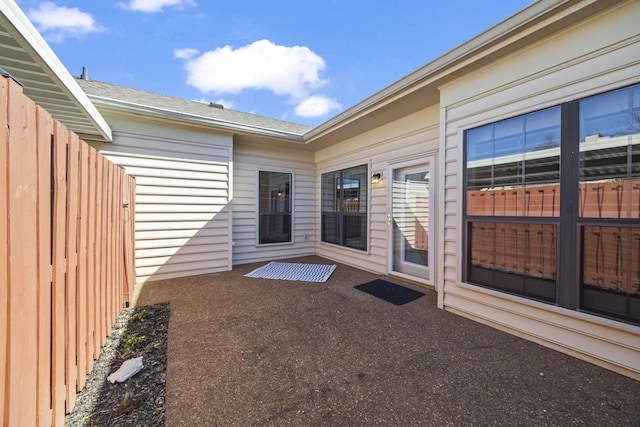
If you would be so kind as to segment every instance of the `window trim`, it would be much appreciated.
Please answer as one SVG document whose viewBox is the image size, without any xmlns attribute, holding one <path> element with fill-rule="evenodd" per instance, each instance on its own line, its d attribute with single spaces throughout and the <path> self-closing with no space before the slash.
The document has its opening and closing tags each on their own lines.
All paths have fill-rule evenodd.
<svg viewBox="0 0 640 427">
<path fill-rule="evenodd" d="M 295 172 L 281 168 L 263 167 L 258 167 L 255 172 L 256 192 L 255 201 L 256 205 L 255 216 L 255 227 L 256 231 L 255 236 L 255 246 L 265 248 L 270 247 L 291 245 L 295 244 L 295 188 L 294 184 L 295 180 Z M 291 228 L 290 232 L 291 236 L 290 241 L 283 242 L 265 243 L 260 243 L 261 234 L 260 223 L 261 214 L 260 207 L 260 172 L 290 174 L 290 202 Z"/>
</svg>

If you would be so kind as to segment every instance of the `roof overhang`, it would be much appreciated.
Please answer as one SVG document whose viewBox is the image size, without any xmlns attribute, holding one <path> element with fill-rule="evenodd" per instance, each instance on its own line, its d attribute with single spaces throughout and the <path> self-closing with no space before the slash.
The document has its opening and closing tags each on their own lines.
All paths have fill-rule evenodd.
<svg viewBox="0 0 640 427">
<path fill-rule="evenodd" d="M 108 110 L 115 114 L 134 114 L 170 122 L 186 124 L 193 126 L 201 126 L 209 130 L 213 129 L 233 135 L 236 140 L 251 141 L 263 141 L 270 140 L 281 143 L 287 143 L 304 148 L 303 135 L 264 128 L 265 127 L 254 126 L 202 116 L 145 105 L 89 94 L 88 96 L 95 106 L 107 114 Z"/>
<path fill-rule="evenodd" d="M 13 0 L 1 0 L 0 5 L 0 67 L 9 73 L 23 85 L 25 94 L 37 104 L 46 109 L 52 116 L 81 138 L 107 142 L 112 140 L 111 131 L 107 123 L 36 29 Z"/>
</svg>

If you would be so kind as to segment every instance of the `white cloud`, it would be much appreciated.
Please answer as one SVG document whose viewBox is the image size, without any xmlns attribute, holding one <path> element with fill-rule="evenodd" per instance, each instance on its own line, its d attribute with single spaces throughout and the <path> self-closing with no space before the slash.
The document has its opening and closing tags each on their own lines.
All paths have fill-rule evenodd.
<svg viewBox="0 0 640 427">
<path fill-rule="evenodd" d="M 269 90 L 280 96 L 288 96 L 290 102 L 300 102 L 326 83 L 320 76 L 320 72 L 325 68 L 325 61 L 307 47 L 296 46 L 290 47 L 277 45 L 267 40 L 261 40 L 234 50 L 231 46 L 226 46 L 205 52 L 198 56 L 197 51 L 186 49 L 176 50 L 173 57 L 185 59 L 184 67 L 187 72 L 187 83 L 197 88 L 203 93 L 212 92 L 216 94 L 235 94 L 247 89 L 264 89 Z"/>
<path fill-rule="evenodd" d="M 338 110 L 342 108 L 341 104 L 334 99 L 319 95 L 312 95 L 298 104 L 295 109 L 295 114 L 300 117 L 308 118 L 312 118 L 324 116 L 334 110 Z"/>
<path fill-rule="evenodd" d="M 175 49 L 174 52 L 174 59 L 183 59 L 188 60 L 199 53 L 198 50 L 189 48 L 184 48 L 186 49 Z"/>
<path fill-rule="evenodd" d="M 174 7 L 180 9 L 189 6 L 195 6 L 195 2 L 192 0 L 130 0 L 127 2 L 119 2 L 118 5 L 126 9 L 146 13 L 154 13 L 162 11 L 163 8 L 168 7 Z"/>
<path fill-rule="evenodd" d="M 86 34 L 103 31 L 105 29 L 98 25 L 90 14 L 81 11 L 77 8 L 70 8 L 62 6 L 58 6 L 51 2 L 45 2 L 40 4 L 38 9 L 29 9 L 27 14 L 30 19 L 47 40 L 53 42 L 58 42 L 69 37 L 80 37 Z"/>
</svg>

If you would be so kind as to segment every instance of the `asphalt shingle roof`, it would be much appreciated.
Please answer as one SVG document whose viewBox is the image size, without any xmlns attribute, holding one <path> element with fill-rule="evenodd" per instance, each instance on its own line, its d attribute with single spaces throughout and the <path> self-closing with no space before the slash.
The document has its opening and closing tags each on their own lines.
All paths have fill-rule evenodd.
<svg viewBox="0 0 640 427">
<path fill-rule="evenodd" d="M 79 85 L 91 100 L 107 100 L 152 108 L 185 115 L 207 120 L 223 122 L 227 124 L 286 134 L 300 137 L 313 128 L 309 126 L 235 110 L 224 108 L 217 108 L 201 102 L 193 101 L 98 81 L 75 78 Z"/>
</svg>

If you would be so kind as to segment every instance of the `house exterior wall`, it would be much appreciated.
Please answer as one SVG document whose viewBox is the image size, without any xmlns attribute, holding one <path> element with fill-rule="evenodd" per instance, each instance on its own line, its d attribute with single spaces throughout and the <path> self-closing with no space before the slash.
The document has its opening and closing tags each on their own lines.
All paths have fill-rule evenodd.
<svg viewBox="0 0 640 427">
<path fill-rule="evenodd" d="M 388 273 L 388 259 L 389 247 L 387 217 L 390 208 L 388 198 L 388 186 L 390 182 L 386 175 L 390 164 L 417 159 L 424 159 L 428 156 L 437 154 L 439 146 L 439 112 L 437 106 L 416 112 L 409 116 L 316 152 L 316 205 L 320 207 L 321 177 L 323 173 L 364 164 L 369 164 L 369 178 L 373 172 L 382 172 L 383 176 L 379 184 L 369 184 L 368 199 L 368 242 L 366 251 L 357 250 L 321 241 L 321 214 L 319 208 L 315 212 L 316 253 L 321 256 L 381 274 Z"/>
<path fill-rule="evenodd" d="M 440 255 L 441 274 L 444 281 L 444 308 L 448 310 L 634 377 L 640 378 L 640 327 L 487 289 L 462 282 L 462 272 L 464 267 L 462 233 L 463 167 L 464 131 L 482 125 L 640 82 L 640 36 L 637 31 L 640 20 L 640 2 L 631 1 L 569 27 L 514 54 L 453 82 L 441 87 L 441 113 L 444 118 L 443 167 L 441 186 L 444 201 L 443 236 L 443 251 Z"/>
<path fill-rule="evenodd" d="M 109 144 L 92 144 L 111 161 L 125 168 L 126 172 L 136 178 L 136 224 L 135 228 L 136 274 L 138 282 L 225 271 L 231 268 L 231 242 L 229 236 L 232 222 L 231 213 L 232 135 L 216 134 L 198 128 L 146 118 L 107 111 L 101 111 L 113 130 L 113 142 Z"/>
<path fill-rule="evenodd" d="M 308 151 L 246 143 L 235 143 L 233 151 L 234 160 L 233 223 L 233 264 L 241 264 L 315 254 L 314 242 L 316 238 L 315 222 L 317 206 L 315 192 L 315 170 L 313 153 Z M 259 232 L 258 175 L 260 171 L 292 173 L 292 212 L 293 218 L 292 243 L 259 244 L 258 239 Z"/>
</svg>

